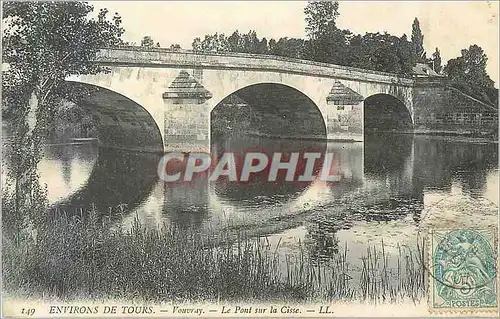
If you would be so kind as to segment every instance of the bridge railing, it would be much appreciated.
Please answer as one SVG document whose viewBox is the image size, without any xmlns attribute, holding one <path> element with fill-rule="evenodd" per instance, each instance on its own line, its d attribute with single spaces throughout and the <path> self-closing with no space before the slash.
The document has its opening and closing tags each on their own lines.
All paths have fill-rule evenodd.
<svg viewBox="0 0 500 319">
<path fill-rule="evenodd" d="M 409 85 L 413 84 L 413 76 L 398 74 L 358 68 L 326 63 L 287 57 L 272 55 L 257 54 L 230 52 L 195 51 L 191 50 L 162 48 L 149 47 L 149 48 L 134 46 L 120 46 L 118 47 L 102 48 L 103 51 L 119 51 L 148 52 L 173 56 L 176 55 L 197 56 L 216 57 L 223 57 L 244 58 L 256 60 L 274 61 L 298 64 L 328 69 L 334 69 L 352 73 L 352 72 L 369 75 L 374 75 L 391 78 L 392 79 L 386 82 L 397 83 L 401 85 Z M 194 58 L 190 60 L 202 60 Z M 105 55 L 100 55 L 100 57 L 104 57 Z"/>
</svg>

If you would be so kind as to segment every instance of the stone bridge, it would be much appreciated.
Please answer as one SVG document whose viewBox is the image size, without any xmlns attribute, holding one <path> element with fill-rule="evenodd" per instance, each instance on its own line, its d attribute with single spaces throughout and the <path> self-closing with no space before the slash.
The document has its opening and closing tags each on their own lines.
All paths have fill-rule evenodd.
<svg viewBox="0 0 500 319">
<path fill-rule="evenodd" d="M 343 140 L 362 141 L 365 128 L 412 131 L 443 131 L 472 130 L 478 127 L 497 127 L 498 115 L 495 109 L 448 87 L 441 78 L 423 79 L 367 70 L 281 57 L 231 53 L 203 53 L 125 47 L 101 50 L 97 58 L 98 64 L 108 67 L 109 73 L 71 76 L 67 79 L 69 85 L 80 86 L 90 89 L 90 94 L 80 103 L 91 111 L 97 123 L 100 142 L 106 145 L 155 150 L 206 151 L 210 150 L 210 137 L 215 131 L 236 130 L 259 135 L 330 140 Z"/>
</svg>

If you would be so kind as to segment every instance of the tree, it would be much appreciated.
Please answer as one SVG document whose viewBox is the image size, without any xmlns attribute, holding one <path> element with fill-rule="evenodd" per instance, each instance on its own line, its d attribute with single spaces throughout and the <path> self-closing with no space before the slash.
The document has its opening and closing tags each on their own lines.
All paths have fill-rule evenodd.
<svg viewBox="0 0 500 319">
<path fill-rule="evenodd" d="M 151 36 L 144 36 L 141 42 L 140 46 L 143 47 L 154 47 L 154 41 Z"/>
<path fill-rule="evenodd" d="M 240 34 L 238 30 L 235 30 L 232 35 L 228 37 L 229 50 L 232 52 L 243 52 L 243 41 Z"/>
<path fill-rule="evenodd" d="M 333 25 L 329 25 L 323 32 L 314 39 L 309 40 L 307 44 L 307 49 L 304 55 L 309 59 L 321 62 L 343 65 L 351 65 L 353 61 L 350 53 L 352 48 L 350 43 L 354 36 L 349 30 L 342 30 L 337 28 Z"/>
<path fill-rule="evenodd" d="M 269 52 L 268 42 L 266 38 L 264 37 L 259 43 L 257 47 L 257 54 L 268 54 Z"/>
<path fill-rule="evenodd" d="M 426 53 L 424 49 L 423 43 L 424 37 L 420 28 L 419 19 L 415 18 L 413 23 L 412 28 L 411 42 L 413 43 L 414 49 L 415 54 L 418 62 L 423 63 L 427 62 L 426 61 Z"/>
<path fill-rule="evenodd" d="M 212 35 L 206 34 L 203 41 L 198 37 L 193 40 L 192 45 L 193 51 L 198 52 L 202 51 L 209 52 L 225 52 L 229 51 L 230 47 L 228 40 L 223 33 L 220 34 L 216 33 Z"/>
<path fill-rule="evenodd" d="M 453 86 L 478 99 L 490 104 L 494 104 L 498 99 L 498 92 L 494 88 L 494 82 L 487 73 L 486 68 L 488 58 L 481 47 L 475 44 L 466 49 L 462 49 L 460 57 L 449 60 L 443 71 L 447 76 Z"/>
<path fill-rule="evenodd" d="M 399 38 L 386 33 L 368 33 L 363 36 L 354 34 L 349 30 L 343 30 L 336 27 L 335 21 L 339 14 L 337 1 L 309 1 L 304 10 L 308 40 L 296 38 L 265 39 L 260 40 L 254 30 L 242 35 L 237 29 L 227 38 L 214 35 L 206 35 L 203 41 L 199 38 L 194 39 L 192 45 L 194 51 L 224 51 L 261 54 L 268 54 L 294 58 L 305 59 L 322 62 L 389 72 L 406 75 L 411 74 L 416 61 L 414 44 L 408 40 L 406 34 Z M 416 28 L 420 34 L 419 38 L 421 43 L 423 39 L 416 19 Z"/>
<path fill-rule="evenodd" d="M 432 55 L 432 66 L 435 72 L 440 73 L 442 69 L 442 63 L 439 49 L 436 47 L 435 51 Z"/>
<path fill-rule="evenodd" d="M 246 34 L 240 34 L 237 29 L 231 36 L 227 37 L 223 34 L 214 33 L 213 35 L 207 34 L 203 41 L 199 38 L 195 38 L 192 45 L 194 51 L 230 52 L 252 53 L 255 54 L 259 53 L 264 54 L 267 52 L 267 40 L 262 44 L 256 33 L 253 29 Z"/>
<path fill-rule="evenodd" d="M 345 58 L 348 65 L 366 69 L 388 72 L 406 75 L 411 74 L 415 61 L 413 51 L 413 45 L 408 40 L 406 35 L 399 37 L 394 36 L 387 33 L 380 33 L 367 33 L 363 36 L 353 36 L 349 42 L 349 52 L 345 53 Z"/>
<path fill-rule="evenodd" d="M 193 40 L 192 45 L 192 49 L 194 52 L 198 52 L 202 51 L 202 47 L 201 40 L 199 37 L 197 37 Z"/>
<path fill-rule="evenodd" d="M 181 50 L 181 46 L 178 44 L 173 44 L 170 46 L 170 50 L 173 51 L 179 51 Z"/>
<path fill-rule="evenodd" d="M 482 48 L 475 44 L 466 49 L 461 49 L 461 56 L 453 59 L 450 59 L 444 69 L 445 72 L 452 82 L 461 83 L 466 83 L 470 85 L 475 85 L 485 87 L 494 87 L 494 83 L 487 73 L 486 68 L 487 61 L 488 59 Z"/>
<path fill-rule="evenodd" d="M 328 26 L 335 26 L 335 19 L 339 16 L 338 9 L 339 6 L 338 1 L 309 1 L 304 10 L 305 15 L 306 27 L 306 33 L 309 39 L 314 39 L 324 33 Z"/>
<path fill-rule="evenodd" d="M 243 52 L 248 53 L 257 53 L 259 45 L 259 40 L 257 36 L 256 31 L 252 30 L 247 33 L 248 34 L 243 34 L 242 38 L 243 46 Z"/>
<path fill-rule="evenodd" d="M 31 221 L 39 217 L 40 211 L 35 208 L 41 204 L 37 196 L 43 193 L 38 182 L 36 167 L 41 158 L 41 148 L 54 114 L 55 105 L 63 99 L 74 99 L 76 92 L 69 90 L 65 83 L 65 77 L 74 74 L 93 74 L 108 71 L 94 62 L 100 48 L 123 44 L 121 37 L 124 31 L 121 26 L 122 20 L 117 13 L 109 20 L 107 9 L 101 9 L 96 18 L 91 18 L 92 6 L 82 2 L 4 2 L 2 19 L 5 26 L 3 36 L 3 62 L 8 65 L 8 70 L 3 72 L 2 83 L 3 98 L 2 103 L 3 111 L 9 113 L 14 130 L 13 141 L 9 153 L 9 162 L 14 164 L 8 175 L 8 182 L 14 184 L 14 191 L 8 187 L 3 202 L 13 203 L 10 207 L 24 218 L 32 217 Z"/>
<path fill-rule="evenodd" d="M 227 38 L 224 33 L 218 34 L 216 33 L 213 38 L 214 39 L 214 43 L 215 51 L 218 52 L 225 52 L 229 51 L 229 44 Z"/>
<path fill-rule="evenodd" d="M 269 54 L 274 55 L 295 58 L 303 58 L 304 51 L 305 47 L 305 40 L 301 39 L 283 37 L 285 38 L 281 38 L 276 42 L 273 38 L 269 42 Z"/>
<path fill-rule="evenodd" d="M 396 54 L 398 57 L 398 66 L 399 64 L 398 73 L 400 74 L 409 75 L 413 74 L 413 68 L 416 63 L 416 57 L 413 53 L 413 46 L 411 42 L 407 38 L 406 34 L 404 34 L 398 39 L 396 49 Z"/>
</svg>

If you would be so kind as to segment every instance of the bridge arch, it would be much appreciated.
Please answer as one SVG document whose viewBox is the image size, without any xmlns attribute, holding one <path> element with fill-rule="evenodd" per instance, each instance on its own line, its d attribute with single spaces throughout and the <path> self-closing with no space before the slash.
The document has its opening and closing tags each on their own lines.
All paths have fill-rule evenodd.
<svg viewBox="0 0 500 319">
<path fill-rule="evenodd" d="M 104 146 L 143 151 L 163 151 L 163 142 L 162 133 L 157 123 L 154 118 L 147 109 L 130 98 L 115 91 L 96 85 L 87 83 L 72 81 L 66 81 L 66 85 L 70 88 L 71 92 L 76 92 L 75 96 L 69 98 L 69 100 L 79 105 L 91 113 L 95 123 L 100 144 Z"/>
<path fill-rule="evenodd" d="M 306 166 L 302 153 L 311 152 L 323 154 L 326 150 L 326 141 L 327 135 L 326 122 L 320 109 L 314 101 L 301 91 L 293 87 L 282 83 L 268 82 L 262 82 L 244 86 L 220 99 L 210 113 L 211 154 L 217 158 L 226 152 L 231 152 L 235 156 L 238 173 L 246 153 L 251 152 L 265 153 L 270 161 L 275 153 L 282 153 L 282 158 L 286 158 L 293 153 L 299 153 L 299 170 Z M 237 201 L 251 205 L 257 199 L 265 195 L 271 198 L 292 199 L 301 194 L 310 186 L 310 182 L 285 181 L 285 173 L 281 170 L 277 177 L 278 184 L 267 180 L 267 173 L 270 164 L 262 174 L 257 174 L 248 182 L 243 185 L 236 182 L 225 181 L 215 185 L 215 194 L 226 202 Z M 319 174 L 319 167 L 314 167 L 314 174 Z"/>
<path fill-rule="evenodd" d="M 364 113 L 364 131 L 367 132 L 374 131 L 397 132 L 412 131 L 414 122 L 413 121 L 412 113 L 407 105 L 397 97 L 391 94 L 383 93 L 377 93 L 366 97 L 363 103 Z"/>
<path fill-rule="evenodd" d="M 237 89 L 215 101 L 210 111 L 211 134 L 217 133 L 222 129 L 220 121 L 232 122 L 235 126 L 239 121 L 243 126 L 238 128 L 246 133 L 266 136 L 303 138 L 326 139 L 327 135 L 326 117 L 317 103 L 301 90 L 293 86 L 278 82 L 271 82 L 267 81 L 249 84 Z M 235 130 L 230 125 L 229 130 Z"/>
</svg>

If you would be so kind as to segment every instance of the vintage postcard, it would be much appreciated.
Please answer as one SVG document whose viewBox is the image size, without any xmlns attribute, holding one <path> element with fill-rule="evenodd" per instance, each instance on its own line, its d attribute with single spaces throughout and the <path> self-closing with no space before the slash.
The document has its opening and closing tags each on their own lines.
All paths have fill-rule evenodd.
<svg viewBox="0 0 500 319">
<path fill-rule="evenodd" d="M 226 317 L 498 317 L 499 295 L 499 176 L 498 172 L 499 2 L 493 1 L 192 1 L 1 1 L 2 21 L 2 209 L 2 316 L 8 318 L 121 317 Z"/>
</svg>

